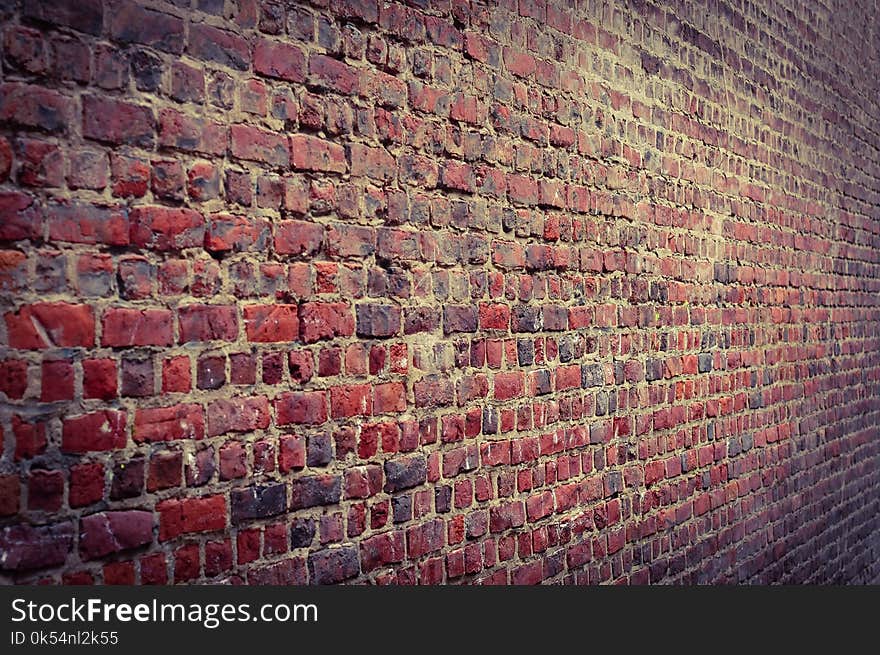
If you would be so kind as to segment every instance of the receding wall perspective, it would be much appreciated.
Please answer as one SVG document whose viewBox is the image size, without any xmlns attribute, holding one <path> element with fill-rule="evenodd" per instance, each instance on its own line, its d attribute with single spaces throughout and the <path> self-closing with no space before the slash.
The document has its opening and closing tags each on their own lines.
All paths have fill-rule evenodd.
<svg viewBox="0 0 880 655">
<path fill-rule="evenodd" d="M 871 0 L 554 1 L 0 0 L 0 582 L 102 584 L 243 583 L 251 584 L 880 583 L 880 30 Z"/>
</svg>

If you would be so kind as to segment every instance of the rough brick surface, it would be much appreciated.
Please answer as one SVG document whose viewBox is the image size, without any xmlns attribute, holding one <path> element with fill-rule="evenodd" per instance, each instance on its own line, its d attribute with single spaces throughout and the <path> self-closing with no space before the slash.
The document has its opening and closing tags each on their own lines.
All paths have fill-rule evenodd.
<svg viewBox="0 0 880 655">
<path fill-rule="evenodd" d="M 880 582 L 880 158 L 876 8 L 861 0 L 827 6 L 784 0 L 751 2 L 506 0 L 499 2 L 29 0 L 0 3 L 0 583 L 81 582 L 298 584 Z"/>
</svg>

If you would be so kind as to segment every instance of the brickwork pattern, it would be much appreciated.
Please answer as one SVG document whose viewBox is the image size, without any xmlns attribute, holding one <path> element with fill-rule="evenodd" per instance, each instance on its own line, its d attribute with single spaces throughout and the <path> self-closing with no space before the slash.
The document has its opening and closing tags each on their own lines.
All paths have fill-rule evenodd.
<svg viewBox="0 0 880 655">
<path fill-rule="evenodd" d="M 868 582 L 880 580 L 880 126 L 877 3 L 870 0 L 556 1 L 378 0 L 0 0 L 0 433 L 0 573 L 5 581 L 71 583 L 601 583 Z"/>
</svg>

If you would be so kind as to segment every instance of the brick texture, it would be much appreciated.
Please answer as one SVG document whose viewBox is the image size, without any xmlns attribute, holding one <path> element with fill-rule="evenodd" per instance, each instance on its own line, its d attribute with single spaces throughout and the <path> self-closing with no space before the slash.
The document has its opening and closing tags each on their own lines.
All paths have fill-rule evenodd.
<svg viewBox="0 0 880 655">
<path fill-rule="evenodd" d="M 78 3 L 0 2 L 0 573 L 2 582 L 269 583 L 880 583 L 880 140 L 877 123 L 880 38 L 873 2 L 637 0 L 240 1 L 94 0 Z"/>
</svg>

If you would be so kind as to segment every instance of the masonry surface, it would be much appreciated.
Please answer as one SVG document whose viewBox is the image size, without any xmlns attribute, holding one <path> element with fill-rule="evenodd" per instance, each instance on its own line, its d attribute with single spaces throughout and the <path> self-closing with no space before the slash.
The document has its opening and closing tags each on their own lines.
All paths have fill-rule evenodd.
<svg viewBox="0 0 880 655">
<path fill-rule="evenodd" d="M 0 432 L 0 576 L 15 583 L 593 583 L 880 582 L 880 137 L 877 5 L 869 1 L 468 1 L 74 0 L 0 0 Z"/>
</svg>

